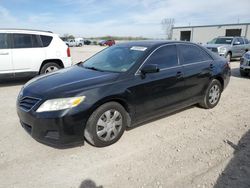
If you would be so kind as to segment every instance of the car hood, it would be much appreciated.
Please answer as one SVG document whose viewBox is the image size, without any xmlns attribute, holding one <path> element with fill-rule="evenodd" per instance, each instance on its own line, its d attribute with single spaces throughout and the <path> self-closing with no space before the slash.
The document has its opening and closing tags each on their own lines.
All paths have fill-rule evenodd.
<svg viewBox="0 0 250 188">
<path fill-rule="evenodd" d="M 119 73 L 103 72 L 92 70 L 86 69 L 81 66 L 76 65 L 69 68 L 64 69 L 45 75 L 39 76 L 34 78 L 24 85 L 23 92 L 23 96 L 35 96 L 43 98 L 47 95 L 52 96 L 69 95 L 73 95 L 84 91 L 85 90 L 99 86 L 104 85 L 116 80 L 120 74 Z"/>
<path fill-rule="evenodd" d="M 228 47 L 231 45 L 223 44 L 205 44 L 204 47 L 209 48 L 213 48 L 224 47 Z"/>
</svg>

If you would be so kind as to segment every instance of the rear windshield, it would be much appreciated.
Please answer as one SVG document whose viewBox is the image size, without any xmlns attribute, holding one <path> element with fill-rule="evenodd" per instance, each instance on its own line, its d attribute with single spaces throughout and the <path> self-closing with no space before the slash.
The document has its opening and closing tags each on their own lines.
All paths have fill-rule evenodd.
<svg viewBox="0 0 250 188">
<path fill-rule="evenodd" d="M 48 36 L 41 35 L 41 37 L 40 35 L 43 45 L 43 47 L 48 47 L 50 44 L 53 38 L 54 37 Z"/>
</svg>

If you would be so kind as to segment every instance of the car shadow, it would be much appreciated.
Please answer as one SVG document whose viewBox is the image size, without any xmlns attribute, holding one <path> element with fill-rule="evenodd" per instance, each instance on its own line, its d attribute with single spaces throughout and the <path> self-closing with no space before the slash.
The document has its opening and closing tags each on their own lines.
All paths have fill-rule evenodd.
<svg viewBox="0 0 250 188">
<path fill-rule="evenodd" d="M 87 179 L 83 181 L 79 187 L 80 188 L 103 188 L 103 186 L 97 186 L 95 182 L 89 179 Z"/>
<path fill-rule="evenodd" d="M 217 180 L 215 185 L 214 188 L 249 188 L 250 186 L 250 130 L 247 130 L 249 131 L 245 133 L 240 140 L 237 145 L 233 144 L 231 141 L 227 140 L 226 139 L 226 143 L 230 145 L 234 150 L 234 155 L 226 167 Z"/>
<path fill-rule="evenodd" d="M 31 79 L 29 78 L 24 78 L 20 79 L 14 79 L 4 80 L 0 80 L 0 87 L 16 86 L 23 85 L 29 81 Z"/>
</svg>

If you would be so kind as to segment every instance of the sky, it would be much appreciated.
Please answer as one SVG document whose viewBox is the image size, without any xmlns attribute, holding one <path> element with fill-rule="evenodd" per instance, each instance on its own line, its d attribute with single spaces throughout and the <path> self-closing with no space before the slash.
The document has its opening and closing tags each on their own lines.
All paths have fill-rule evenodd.
<svg viewBox="0 0 250 188">
<path fill-rule="evenodd" d="M 72 34 L 78 37 L 94 37 L 110 35 L 115 36 L 140 36 L 152 38 L 164 38 L 164 31 L 160 22 L 165 18 L 175 18 L 175 26 L 202 25 L 216 24 L 239 23 L 250 22 L 250 0 L 162 0 L 0 0 L 0 28 L 22 28 L 47 30 L 52 31 L 61 35 L 66 34 Z"/>
</svg>

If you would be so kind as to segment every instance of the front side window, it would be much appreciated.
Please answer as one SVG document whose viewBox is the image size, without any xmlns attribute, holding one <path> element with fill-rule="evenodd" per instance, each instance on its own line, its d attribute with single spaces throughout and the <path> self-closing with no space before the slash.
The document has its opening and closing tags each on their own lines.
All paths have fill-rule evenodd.
<svg viewBox="0 0 250 188">
<path fill-rule="evenodd" d="M 17 48 L 32 48 L 32 38 L 31 36 L 33 35 L 27 34 L 13 34 L 13 38 L 14 44 L 13 42 L 14 46 L 12 47 Z"/>
<path fill-rule="evenodd" d="M 160 48 L 153 53 L 149 58 L 146 63 L 149 64 L 157 64 L 160 69 L 173 67 L 178 65 L 178 61 L 177 54 L 176 46 L 174 45 L 169 45 Z"/>
<path fill-rule="evenodd" d="M 82 66 L 88 69 L 99 70 L 99 71 L 118 72 L 125 72 L 129 70 L 137 61 L 138 59 L 142 57 L 147 49 L 146 47 L 135 47 L 137 46 L 132 47 L 116 46 L 112 46 L 98 53 L 83 63 Z"/>
<path fill-rule="evenodd" d="M 179 45 L 180 51 L 182 55 L 183 59 L 183 64 L 187 64 L 199 62 L 211 60 L 211 57 L 203 50 L 199 47 L 192 45 L 191 45 L 181 44 L 183 45 Z"/>
<path fill-rule="evenodd" d="M 244 44 L 244 40 L 242 38 L 238 38 L 238 43 L 239 41 L 240 45 Z"/>
<path fill-rule="evenodd" d="M 5 33 L 0 33 L 0 49 L 7 49 L 8 47 L 8 35 Z"/>
</svg>

